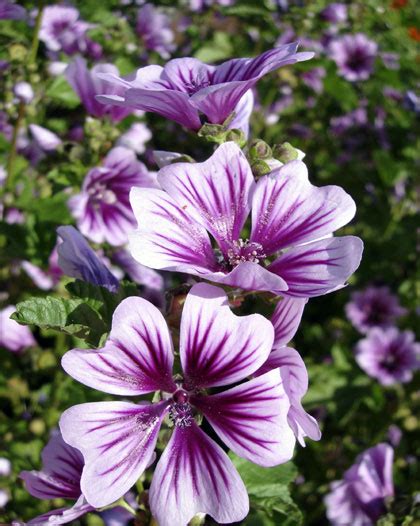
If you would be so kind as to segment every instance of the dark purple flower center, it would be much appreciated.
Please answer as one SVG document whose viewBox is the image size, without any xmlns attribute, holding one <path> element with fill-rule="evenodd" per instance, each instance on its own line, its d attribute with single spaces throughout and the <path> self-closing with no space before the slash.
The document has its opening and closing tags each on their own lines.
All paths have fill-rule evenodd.
<svg viewBox="0 0 420 526">
<path fill-rule="evenodd" d="M 227 262 L 231 267 L 235 267 L 243 262 L 248 262 L 259 263 L 262 258 L 263 260 L 266 256 L 264 252 L 263 246 L 259 243 L 255 242 L 251 242 L 247 239 L 244 240 L 240 238 L 239 240 L 233 241 L 230 247 L 227 252 Z"/>
<path fill-rule="evenodd" d="M 169 408 L 169 417 L 175 426 L 180 427 L 190 427 L 194 421 L 194 417 L 192 407 L 189 402 L 189 396 L 187 392 L 183 389 L 179 389 L 173 394 L 172 398 L 173 402 L 171 404 Z"/>
<path fill-rule="evenodd" d="M 351 52 L 346 60 L 346 64 L 348 68 L 352 70 L 357 72 L 363 70 L 370 67 L 371 57 L 367 55 L 366 50 L 361 48 L 357 48 Z"/>
<path fill-rule="evenodd" d="M 194 79 L 189 83 L 184 84 L 186 90 L 189 95 L 193 95 L 194 94 L 200 90 L 207 87 L 211 84 L 209 80 L 198 79 Z"/>
</svg>

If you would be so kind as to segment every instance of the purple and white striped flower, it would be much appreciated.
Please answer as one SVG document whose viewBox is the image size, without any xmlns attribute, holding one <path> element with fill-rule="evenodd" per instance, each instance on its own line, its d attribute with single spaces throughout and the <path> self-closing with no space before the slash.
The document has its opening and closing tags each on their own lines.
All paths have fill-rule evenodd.
<svg viewBox="0 0 420 526">
<path fill-rule="evenodd" d="M 373 526 L 386 511 L 385 500 L 394 495 L 392 472 L 392 467 L 394 451 L 392 447 L 385 443 L 381 443 L 363 452 L 358 456 L 354 465 L 345 472 L 343 480 L 332 482 L 331 491 L 326 497 L 325 502 L 327 509 L 327 516 L 332 526 Z"/>
<path fill-rule="evenodd" d="M 37 345 L 37 343 L 32 334 L 29 327 L 21 325 L 9 317 L 16 311 L 15 305 L 9 305 L 0 311 L 0 347 L 3 347 L 12 352 L 19 353 L 30 347 Z"/>
<path fill-rule="evenodd" d="M 43 466 L 41 471 L 22 471 L 20 477 L 24 480 L 27 491 L 33 496 L 40 499 L 67 499 L 76 501 L 73 506 L 54 510 L 30 520 L 27 524 L 31 526 L 43 526 L 47 524 L 61 525 L 72 521 L 95 509 L 85 500 L 80 488 L 80 482 L 83 466 L 83 457 L 79 451 L 65 443 L 60 433 L 55 431 L 41 454 Z"/>
<path fill-rule="evenodd" d="M 132 186 L 152 187 L 156 185 L 153 177 L 147 170 L 143 163 L 138 161 L 133 151 L 122 147 L 115 147 L 107 154 L 102 166 L 91 169 L 84 180 L 81 193 L 71 198 L 69 202 L 70 209 L 77 222 L 78 227 L 82 234 L 98 244 L 105 241 L 114 246 L 119 246 L 127 243 L 127 233 L 134 229 L 135 221 L 129 202 L 129 193 Z"/>
<path fill-rule="evenodd" d="M 126 92 L 121 96 L 104 94 L 97 98 L 102 102 L 157 113 L 190 129 L 197 130 L 202 126 L 199 114 L 203 114 L 207 122 L 222 124 L 235 109 L 241 99 L 264 75 L 281 67 L 312 58 L 313 54 L 308 52 L 297 53 L 297 43 L 272 49 L 253 59 L 245 58 L 230 60 L 218 66 L 207 65 L 194 58 L 183 58 L 170 60 L 164 67 L 153 65 L 139 69 L 131 80 L 112 75 L 100 75 L 103 79 L 124 88 Z"/>
<path fill-rule="evenodd" d="M 104 347 L 98 350 L 75 349 L 65 354 L 62 361 L 63 368 L 76 379 L 86 385 L 111 394 L 134 396 L 160 391 L 160 400 L 154 403 L 102 402 L 77 405 L 64 412 L 60 424 L 64 439 L 83 453 L 85 465 L 81 479 L 81 488 L 89 503 L 99 508 L 115 501 L 131 488 L 152 460 L 160 427 L 165 418 L 174 426 L 172 436 L 156 467 L 149 492 L 150 508 L 160 526 L 185 526 L 197 512 L 210 514 L 218 523 L 238 522 L 248 514 L 249 504 L 246 489 L 231 461 L 223 450 L 202 431 L 196 418 L 202 414 L 227 446 L 238 455 L 263 466 L 272 466 L 285 462 L 292 457 L 295 440 L 287 421 L 290 404 L 278 369 L 272 371 L 216 394 L 209 394 L 207 390 L 238 383 L 257 371 L 269 356 L 274 337 L 274 329 L 270 322 L 258 314 L 238 318 L 230 311 L 226 295 L 222 290 L 207 284 L 196 284 L 186 298 L 182 314 L 179 346 L 182 375 L 173 375 L 174 353 L 170 334 L 164 318 L 158 309 L 143 299 L 136 297 L 125 299 L 115 310 L 110 337 Z"/>
<path fill-rule="evenodd" d="M 349 222 L 355 214 L 355 204 L 349 195 L 336 185 L 318 188 L 309 183 L 306 165 L 300 161 L 291 161 L 255 182 L 249 163 L 237 145 L 233 143 L 225 143 L 204 163 L 177 163 L 162 167 L 157 177 L 162 189 L 132 188 L 130 199 L 139 227 L 130 237 L 130 249 L 134 258 L 142 264 L 152 268 L 188 273 L 207 280 L 248 290 L 269 291 L 275 294 L 303 297 L 318 296 L 344 286 L 347 279 L 359 265 L 363 244 L 359 238 L 351 236 L 334 238 L 331 233 Z M 252 217 L 252 226 L 246 224 L 250 213 Z M 218 245 L 212 246 L 209 234 Z"/>
<path fill-rule="evenodd" d="M 307 299 L 303 298 L 289 298 L 285 297 L 278 303 L 271 319 L 275 332 L 273 348 L 267 360 L 257 372 L 258 375 L 274 369 L 279 368 L 285 390 L 291 404 L 288 414 L 288 422 L 300 444 L 305 447 L 304 438 L 307 436 L 313 440 L 320 440 L 321 434 L 317 421 L 303 409 L 301 401 L 308 389 L 308 374 L 303 360 L 296 350 L 287 346 L 294 336 L 298 328 Z"/>
<path fill-rule="evenodd" d="M 24 7 L 16 4 L 9 0 L 0 0 L 0 20 L 10 19 L 17 20 L 22 20 L 27 17 L 27 13 Z"/>
<path fill-rule="evenodd" d="M 96 100 L 96 95 L 101 94 L 121 96 L 124 93 L 125 89 L 117 85 L 113 85 L 108 82 L 104 82 L 100 77 L 101 74 L 105 74 L 119 76 L 119 71 L 113 64 L 98 64 L 89 70 L 85 59 L 79 56 L 67 67 L 65 74 L 67 80 L 80 99 L 88 114 L 98 118 L 107 116 L 114 122 L 118 122 L 132 112 L 132 109 L 108 104 L 103 104 Z"/>
<path fill-rule="evenodd" d="M 48 49 L 53 52 L 57 52 L 62 51 L 67 54 L 71 55 L 79 52 L 84 53 L 91 51 L 91 47 L 96 45 L 87 37 L 87 31 L 95 26 L 79 19 L 79 11 L 75 8 L 70 6 L 54 5 L 49 5 L 43 10 L 41 28 L 39 34 L 40 40 L 44 42 Z"/>
<path fill-rule="evenodd" d="M 151 3 L 146 3 L 138 11 L 136 23 L 136 32 L 141 38 L 145 48 L 149 51 L 155 51 L 164 59 L 168 59 L 175 49 L 174 38 L 174 33 L 170 26 L 171 21 L 167 15 L 162 10 L 158 9 Z"/>
<path fill-rule="evenodd" d="M 397 328 L 391 327 L 386 329 L 374 328 L 368 333 L 366 337 L 357 344 L 356 349 L 356 360 L 360 367 L 370 376 L 377 379 L 381 384 L 387 386 L 399 383 L 405 383 L 411 381 L 414 372 L 420 368 L 420 344 L 414 341 L 415 336 L 413 332 L 409 331 L 404 331 L 400 332 Z"/>
<path fill-rule="evenodd" d="M 369 285 L 366 289 L 352 293 L 351 300 L 345 307 L 345 311 L 348 318 L 355 328 L 362 333 L 367 333 L 371 328 L 376 327 L 385 328 L 393 326 L 396 320 L 402 316 L 407 312 L 405 308 L 401 307 L 397 296 L 391 293 L 389 287 L 383 286 L 378 287 Z"/>
<path fill-rule="evenodd" d="M 350 82 L 358 81 L 363 81 L 368 79 L 372 73 L 375 59 L 378 47 L 376 43 L 363 34 L 359 33 L 353 35 L 349 34 L 336 39 L 329 45 L 329 53 L 332 59 L 336 62 L 340 75 Z"/>
</svg>

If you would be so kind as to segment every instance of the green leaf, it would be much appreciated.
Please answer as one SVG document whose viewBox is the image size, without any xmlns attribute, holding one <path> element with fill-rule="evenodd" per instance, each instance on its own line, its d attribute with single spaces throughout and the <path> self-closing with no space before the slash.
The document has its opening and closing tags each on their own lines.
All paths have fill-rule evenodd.
<svg viewBox="0 0 420 526">
<path fill-rule="evenodd" d="M 72 281 L 65 286 L 71 295 L 80 299 L 91 308 L 98 313 L 110 330 L 112 315 L 119 302 L 119 298 L 118 295 L 111 292 L 107 289 L 103 287 L 79 280 Z"/>
<path fill-rule="evenodd" d="M 233 48 L 229 38 L 228 34 L 221 32 L 215 32 L 214 37 L 212 42 L 202 47 L 196 52 L 194 56 L 198 59 L 204 62 L 210 63 L 223 60 L 229 58 L 233 55 Z"/>
<path fill-rule="evenodd" d="M 103 333 L 107 331 L 107 327 L 94 310 L 80 299 L 68 299 L 49 296 L 44 298 L 34 297 L 17 304 L 16 311 L 11 317 L 20 324 L 29 325 L 35 325 L 44 329 L 51 329 L 70 334 L 85 340 L 94 345 L 96 345 Z"/>
<path fill-rule="evenodd" d="M 76 107 L 80 104 L 80 100 L 71 87 L 67 82 L 64 76 L 57 76 L 46 91 L 46 96 L 50 98 L 54 102 L 58 105 L 64 106 L 70 109 L 72 109 Z"/>
</svg>

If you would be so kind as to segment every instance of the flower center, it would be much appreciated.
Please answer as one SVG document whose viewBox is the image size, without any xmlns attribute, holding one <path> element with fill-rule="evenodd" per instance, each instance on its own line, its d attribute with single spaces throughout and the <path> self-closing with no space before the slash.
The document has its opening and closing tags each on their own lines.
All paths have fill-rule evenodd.
<svg viewBox="0 0 420 526">
<path fill-rule="evenodd" d="M 169 408 L 169 417 L 170 419 L 176 427 L 190 427 L 194 420 L 192 408 L 188 401 L 189 399 L 188 393 L 184 389 L 179 389 L 173 394 L 172 399 L 173 401 Z"/>
<path fill-rule="evenodd" d="M 101 202 L 110 205 L 115 204 L 117 200 L 116 194 L 112 190 L 108 188 L 102 183 L 97 183 L 88 189 L 88 193 L 93 201 L 97 203 Z"/>
<path fill-rule="evenodd" d="M 198 78 L 199 79 L 194 79 L 189 83 L 185 83 L 184 86 L 188 94 L 191 95 L 195 94 L 198 91 L 209 86 L 211 84 L 209 80 L 202 79 Z"/>
<path fill-rule="evenodd" d="M 240 238 L 239 240 L 233 242 L 230 249 L 228 249 L 227 254 L 228 264 L 234 267 L 243 262 L 248 262 L 259 263 L 262 258 L 263 260 L 266 256 L 264 252 L 263 246 L 259 243 L 255 242 L 251 242 L 247 239 L 244 240 Z"/>
</svg>

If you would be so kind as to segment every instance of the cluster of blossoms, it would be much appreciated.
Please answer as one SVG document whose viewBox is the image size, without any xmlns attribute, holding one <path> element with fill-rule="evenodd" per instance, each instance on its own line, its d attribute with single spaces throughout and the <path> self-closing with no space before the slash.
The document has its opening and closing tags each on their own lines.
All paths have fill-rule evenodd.
<svg viewBox="0 0 420 526">
<path fill-rule="evenodd" d="M 152 135 L 138 122 L 111 147 L 100 164 L 88 170 L 79 193 L 69 198 L 68 207 L 77 227 L 58 227 L 58 241 L 45 272 L 26 261 L 18 263 L 40 288 L 53 288 L 63 274 L 118 293 L 123 274 L 143 286 L 142 295 L 125 298 L 114 311 L 110 333 L 101 348 L 69 350 L 62 359 L 62 368 L 79 383 L 124 400 L 78 404 L 66 410 L 42 455 L 43 470 L 20 473 L 30 494 L 41 499 L 63 498 L 75 501 L 73 506 L 52 511 L 28 522 L 32 525 L 65 524 L 89 512 L 110 507 L 124 517 L 128 492 L 158 458 L 148 492 L 149 510 L 160 526 L 185 526 L 198 514 L 208 514 L 220 524 L 242 521 L 250 511 L 246 488 L 226 450 L 263 467 L 277 466 L 292 459 L 295 445 L 322 438 L 317 420 L 303 409 L 302 400 L 308 390 L 308 372 L 299 351 L 287 346 L 295 335 L 308 299 L 342 289 L 360 264 L 364 244 L 358 237 L 333 235 L 352 220 L 357 209 L 352 198 L 339 186 L 316 187 L 310 182 L 307 167 L 299 157 L 271 163 L 266 174 L 256 173 L 246 143 L 254 100 L 252 89 L 263 76 L 279 68 L 310 59 L 314 53 L 297 52 L 297 43 L 287 43 L 252 58 L 233 59 L 213 67 L 193 58 L 171 59 L 165 66 L 149 65 L 124 78 L 113 64 L 101 63 L 90 69 L 84 57 L 100 58 L 102 50 L 87 35 L 93 26 L 80 19 L 76 8 L 55 5 L 44 10 L 39 36 L 54 60 L 60 52 L 75 56 L 63 73 L 89 116 L 116 124 L 128 116 L 151 111 L 195 133 L 207 125 L 222 127 L 228 138 L 204 161 L 179 163 L 179 152 L 154 152 L 160 171 L 154 175 L 136 158 Z M 409 332 L 399 334 L 392 324 L 404 311 L 385 289 L 373 289 L 355 294 L 346 311 L 353 324 L 368 337 L 357 345 L 358 364 L 385 384 L 409 380 L 418 363 L 418 348 Z M 329 517 L 334 524 L 371 524 L 383 513 L 385 499 L 393 494 L 391 471 L 392 449 L 382 443 L 363 454 L 326 499 Z M 365 80 L 372 71 L 377 46 L 358 35 L 333 40 L 328 49 L 343 76 L 350 81 Z M 165 16 L 148 3 L 139 10 L 136 27 L 148 51 L 153 50 L 168 59 L 174 48 L 173 35 Z M 7 330 L 0 344 L 17 353 L 37 344 L 30 330 L 9 319 L 13 305 L 0 312 L 0 318 Z M 188 275 L 188 293 L 180 297 L 175 312 L 166 313 L 163 307 L 165 282 L 160 270 Z M 231 312 L 238 304 L 230 300 L 250 294 L 268 296 L 275 307 L 270 319 L 258 314 L 239 316 Z M 32 124 L 29 145 L 34 163 L 63 142 L 48 130 Z M 326 71 L 320 67 L 307 72 L 302 80 L 315 92 L 320 94 Z M 333 4 L 321 14 L 325 20 L 338 24 L 346 21 L 347 9 L 343 4 Z M 22 84 L 14 89 L 19 100 L 29 103 L 34 95 Z M 111 248 L 110 259 L 89 245 L 86 239 L 95 244 L 107 243 Z"/>
<path fill-rule="evenodd" d="M 406 309 L 400 306 L 398 299 L 386 286 L 370 286 L 362 291 L 357 291 L 352 294 L 351 300 L 346 306 L 347 317 L 358 331 L 366 336 L 356 344 L 355 353 L 357 363 L 368 375 L 376 379 L 383 385 L 387 386 L 397 383 L 409 382 L 413 376 L 413 372 L 420 368 L 420 344 L 414 341 L 416 335 L 411 331 L 399 331 L 395 324 L 398 319 L 406 313 Z"/>
</svg>

